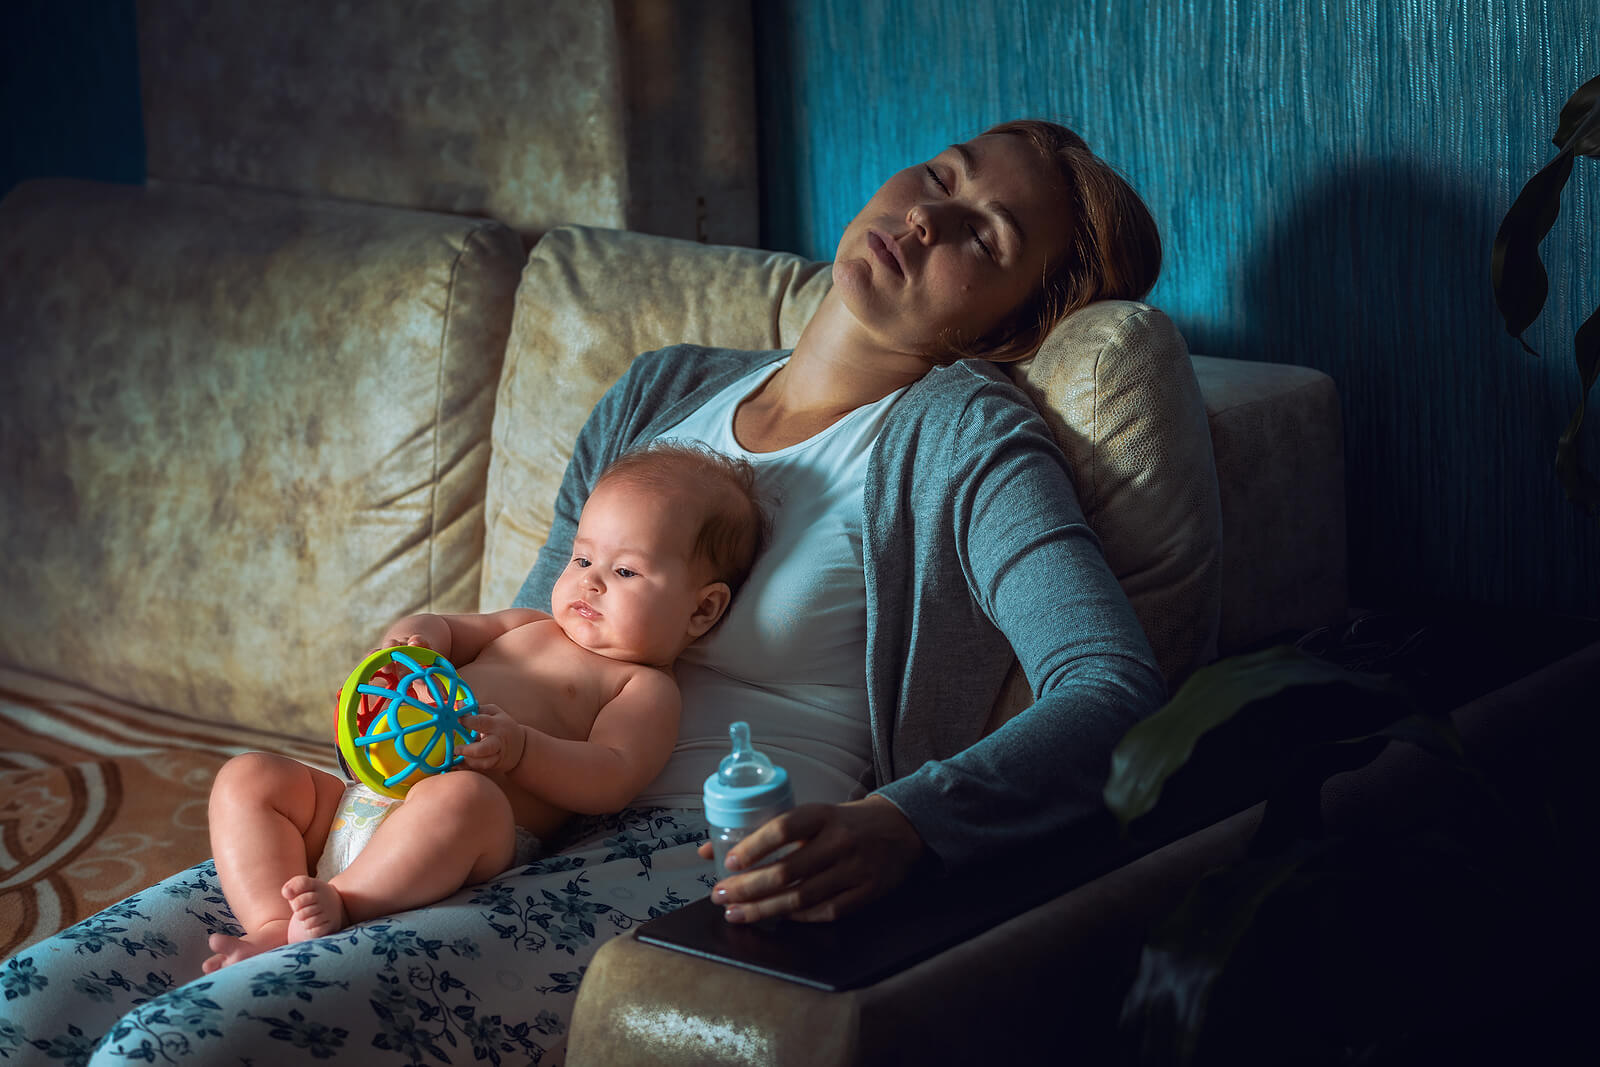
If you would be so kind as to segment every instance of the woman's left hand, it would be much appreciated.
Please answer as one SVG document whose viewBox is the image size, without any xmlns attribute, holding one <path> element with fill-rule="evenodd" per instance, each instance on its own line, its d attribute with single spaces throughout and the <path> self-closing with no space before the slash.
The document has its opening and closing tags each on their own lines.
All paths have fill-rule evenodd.
<svg viewBox="0 0 1600 1067">
<path fill-rule="evenodd" d="M 832 921 L 891 891 L 903 882 L 925 850 L 921 836 L 895 805 L 878 795 L 842 804 L 804 804 L 762 825 L 729 851 L 728 868 L 746 871 L 726 877 L 712 888 L 712 900 L 725 906 L 725 917 L 732 922 L 751 922 L 780 915 L 799 921 Z M 757 867 L 766 857 L 792 843 L 797 848 L 768 865 Z M 712 846 L 706 842 L 698 850 L 703 857 L 712 858 Z"/>
</svg>

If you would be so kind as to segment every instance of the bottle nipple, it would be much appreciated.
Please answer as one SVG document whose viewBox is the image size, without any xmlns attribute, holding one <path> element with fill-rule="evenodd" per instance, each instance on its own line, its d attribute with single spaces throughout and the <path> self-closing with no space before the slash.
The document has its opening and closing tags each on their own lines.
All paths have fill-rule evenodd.
<svg viewBox="0 0 1600 1067">
<path fill-rule="evenodd" d="M 729 733 L 733 751 L 719 762 L 718 779 L 725 787 L 742 788 L 767 784 L 776 776 L 776 769 L 766 756 L 752 747 L 748 723 L 741 721 L 730 724 Z"/>
</svg>

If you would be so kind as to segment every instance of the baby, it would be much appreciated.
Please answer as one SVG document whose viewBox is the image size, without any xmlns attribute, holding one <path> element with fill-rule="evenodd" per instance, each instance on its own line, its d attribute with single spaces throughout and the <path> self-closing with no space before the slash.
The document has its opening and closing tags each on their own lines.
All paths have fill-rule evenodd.
<svg viewBox="0 0 1600 1067">
<path fill-rule="evenodd" d="M 684 649 L 719 621 L 761 547 L 767 529 L 750 464 L 698 448 L 657 445 L 622 456 L 603 473 L 582 509 L 569 564 L 553 586 L 551 614 L 521 608 L 483 614 L 409 616 L 387 629 L 382 646 L 418 645 L 451 660 L 480 703 L 479 713 L 460 720 L 481 736 L 461 749 L 465 766 L 422 779 L 378 822 L 367 845 L 337 874 L 318 862 L 347 793 L 366 789 L 282 756 L 250 752 L 229 760 L 218 772 L 208 806 L 211 844 L 222 889 L 244 936 L 212 935 L 205 973 L 276 946 L 325 935 L 359 921 L 431 903 L 512 867 L 519 838 L 549 835 L 571 814 L 619 811 L 661 772 L 675 745 L 681 702 L 671 667 Z"/>
</svg>

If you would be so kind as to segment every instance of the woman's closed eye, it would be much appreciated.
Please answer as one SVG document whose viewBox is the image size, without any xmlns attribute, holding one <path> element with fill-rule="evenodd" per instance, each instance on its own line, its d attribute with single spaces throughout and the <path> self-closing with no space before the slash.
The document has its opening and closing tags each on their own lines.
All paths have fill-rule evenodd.
<svg viewBox="0 0 1600 1067">
<path fill-rule="evenodd" d="M 975 246 L 981 254 L 992 261 L 998 260 L 992 248 L 985 240 L 976 226 L 968 224 L 968 228 Z M 931 165 L 925 164 L 924 169 L 928 177 L 946 197 L 952 192 L 946 183 Z"/>
<path fill-rule="evenodd" d="M 985 242 L 978 228 L 969 224 L 968 228 L 976 245 L 981 253 L 992 261 L 997 259 L 990 245 Z"/>
</svg>

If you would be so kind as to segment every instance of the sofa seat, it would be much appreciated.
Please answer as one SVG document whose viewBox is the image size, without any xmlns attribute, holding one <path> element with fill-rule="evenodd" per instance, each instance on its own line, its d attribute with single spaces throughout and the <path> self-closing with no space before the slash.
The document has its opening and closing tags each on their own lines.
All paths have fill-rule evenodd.
<svg viewBox="0 0 1600 1067">
<path fill-rule="evenodd" d="M 194 718 L 138 706 L 24 670 L 0 668 L 0 958 L 6 958 L 39 940 L 209 856 L 206 801 L 215 772 L 230 756 L 250 750 L 277 752 L 335 773 L 333 747 L 265 730 Z"/>
</svg>

